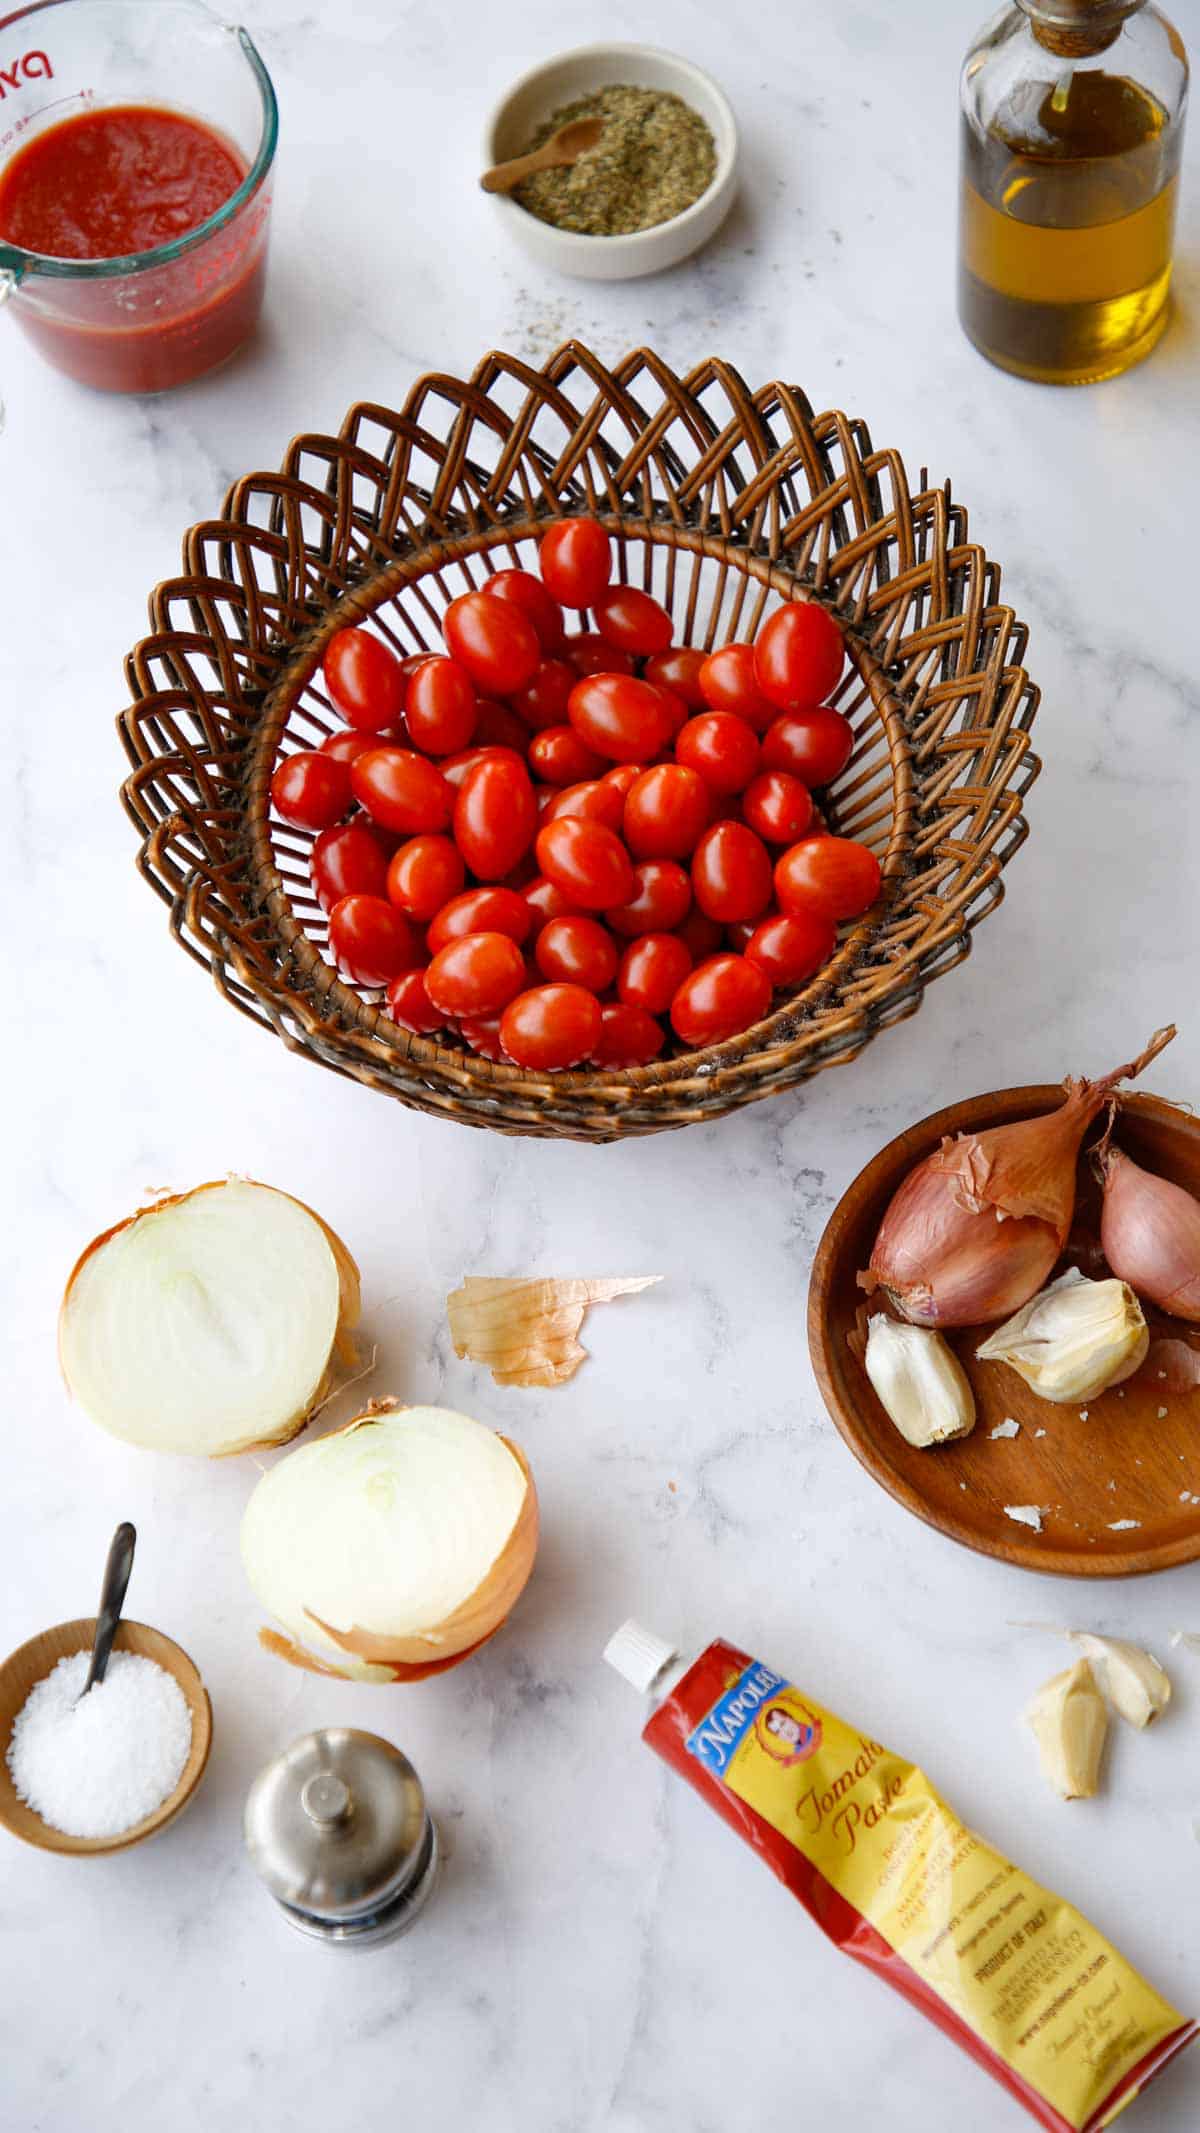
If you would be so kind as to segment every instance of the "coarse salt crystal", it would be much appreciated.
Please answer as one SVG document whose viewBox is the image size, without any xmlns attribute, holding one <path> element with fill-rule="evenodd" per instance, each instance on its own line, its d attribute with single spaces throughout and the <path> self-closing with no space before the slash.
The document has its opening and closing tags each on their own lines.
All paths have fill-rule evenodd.
<svg viewBox="0 0 1200 2133">
<path fill-rule="evenodd" d="M 1086 1422 L 1089 1418 L 1089 1409 L 1083 1409 L 1079 1411 L 1079 1419 Z"/>
<path fill-rule="evenodd" d="M 1035 1430 L 1034 1434 L 1036 1438 L 1040 1438 L 1045 1437 L 1047 1431 L 1043 1428 L 1039 1428 Z"/>
<path fill-rule="evenodd" d="M 112 1653 L 104 1680 L 82 1697 L 91 1654 L 85 1651 L 63 1658 L 34 1686 L 14 1722 L 6 1758 L 17 1794 L 49 1825 L 75 1838 L 117 1837 L 152 1813 L 176 1788 L 191 1750 L 192 1722 L 188 1703 L 174 1677 L 147 1657 L 124 1651 Z"/>
<path fill-rule="evenodd" d="M 1168 1414 L 1168 1409 L 1164 1406 L 1160 1406 L 1157 1410 L 1157 1419 L 1165 1419 Z"/>
<path fill-rule="evenodd" d="M 1018 1435 L 1020 1428 L 1019 1422 L 1011 1417 L 1005 1417 L 1003 1421 L 989 1432 L 990 1439 L 1009 1439 L 1014 1438 Z"/>
<path fill-rule="evenodd" d="M 1116 1532 L 1135 1530 L 1140 1527 L 1140 1521 L 1132 1519 L 1124 1519 L 1109 1523 L 1108 1530 Z"/>
</svg>

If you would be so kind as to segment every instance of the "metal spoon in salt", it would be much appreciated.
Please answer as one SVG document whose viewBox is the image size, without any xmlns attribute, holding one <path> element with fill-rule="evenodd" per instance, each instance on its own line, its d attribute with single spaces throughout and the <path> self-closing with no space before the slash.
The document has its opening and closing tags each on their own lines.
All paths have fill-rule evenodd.
<svg viewBox="0 0 1200 2133">
<path fill-rule="evenodd" d="M 90 1664 L 79 1700 L 104 1679 L 119 1622 L 132 1567 L 137 1533 L 130 1522 L 122 1522 L 113 1535 L 105 1567 Z"/>
</svg>

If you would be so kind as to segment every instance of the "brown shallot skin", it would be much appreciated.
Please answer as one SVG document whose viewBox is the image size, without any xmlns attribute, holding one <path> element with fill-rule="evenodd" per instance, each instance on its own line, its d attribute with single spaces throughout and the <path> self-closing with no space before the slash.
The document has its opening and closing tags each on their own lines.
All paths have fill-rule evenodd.
<svg viewBox="0 0 1200 2133">
<path fill-rule="evenodd" d="M 912 1323 L 933 1327 L 980 1325 L 1004 1319 L 1027 1303 L 1046 1282 L 1066 1243 L 1075 1210 L 1077 1160 L 1083 1136 L 1119 1082 L 1139 1072 L 1174 1036 L 1174 1026 L 1158 1031 L 1140 1055 L 1096 1081 L 1067 1079 L 1064 1102 L 1050 1113 L 947 1139 L 909 1173 L 885 1211 L 866 1272 L 857 1277 L 868 1293 L 882 1286 L 900 1313 Z"/>
<path fill-rule="evenodd" d="M 1103 1188 L 1100 1242 L 1110 1269 L 1141 1296 L 1148 1298 L 1168 1314 L 1192 1322 L 1200 1322 L 1200 1202 L 1183 1187 L 1143 1169 L 1120 1149 L 1109 1145 L 1096 1152 Z"/>
</svg>

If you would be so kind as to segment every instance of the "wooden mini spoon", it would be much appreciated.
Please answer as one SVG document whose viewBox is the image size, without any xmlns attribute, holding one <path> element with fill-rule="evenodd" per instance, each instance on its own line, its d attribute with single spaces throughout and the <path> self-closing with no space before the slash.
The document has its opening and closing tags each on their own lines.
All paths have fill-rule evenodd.
<svg viewBox="0 0 1200 2133">
<path fill-rule="evenodd" d="M 596 146 L 604 129 L 604 121 L 599 118 L 575 120 L 561 127 L 537 150 L 493 167 L 484 173 L 480 180 L 482 189 L 490 193 L 507 192 L 527 177 L 546 169 L 571 166 L 584 152 Z"/>
</svg>

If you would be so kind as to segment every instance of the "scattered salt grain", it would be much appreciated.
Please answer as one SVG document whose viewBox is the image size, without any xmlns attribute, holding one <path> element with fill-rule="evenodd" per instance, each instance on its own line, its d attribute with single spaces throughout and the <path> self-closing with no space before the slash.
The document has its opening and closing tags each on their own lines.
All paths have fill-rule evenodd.
<svg viewBox="0 0 1200 2133">
<path fill-rule="evenodd" d="M 1165 1419 L 1168 1414 L 1168 1409 L 1164 1406 L 1160 1406 L 1156 1411 L 1157 1419 Z"/>
<path fill-rule="evenodd" d="M 1042 1531 L 1042 1513 L 1040 1507 L 1033 1505 L 1003 1505 L 1004 1514 L 1014 1521 L 1029 1527 L 1038 1532 Z"/>
<path fill-rule="evenodd" d="M 1034 1434 L 1036 1438 L 1040 1438 L 1045 1437 L 1047 1431 L 1043 1428 L 1039 1428 L 1035 1430 Z"/>
<path fill-rule="evenodd" d="M 992 1429 L 989 1433 L 991 1439 L 1009 1439 L 1014 1438 L 1018 1435 L 1020 1428 L 1019 1422 L 1011 1417 L 1006 1417 L 1001 1423 Z"/>
<path fill-rule="evenodd" d="M 49 1825 L 75 1838 L 115 1838 L 148 1816 L 174 1791 L 191 1748 L 192 1722 L 187 1701 L 174 1677 L 147 1657 L 123 1651 L 112 1654 L 104 1680 L 81 1698 L 91 1656 L 85 1651 L 60 1659 L 51 1672 L 34 1686 L 14 1722 L 6 1758 L 17 1794 Z"/>
<path fill-rule="evenodd" d="M 1141 1522 L 1133 1519 L 1122 1519 L 1108 1524 L 1108 1530 L 1118 1532 L 1135 1530 L 1140 1527 Z"/>
</svg>

